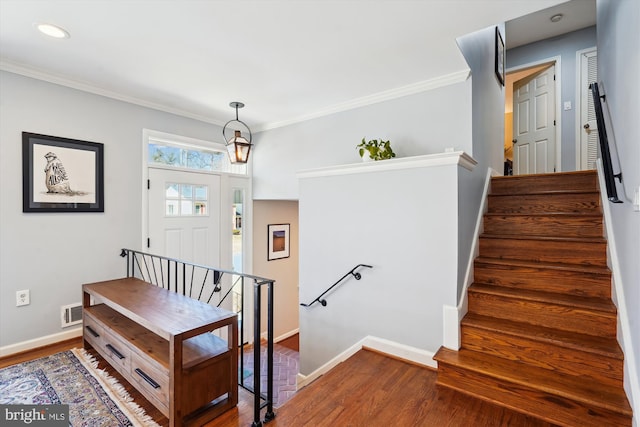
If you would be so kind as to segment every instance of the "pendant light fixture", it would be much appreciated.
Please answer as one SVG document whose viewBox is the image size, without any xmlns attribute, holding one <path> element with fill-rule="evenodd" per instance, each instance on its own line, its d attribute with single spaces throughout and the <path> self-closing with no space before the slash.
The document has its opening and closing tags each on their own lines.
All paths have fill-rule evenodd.
<svg viewBox="0 0 640 427">
<path fill-rule="evenodd" d="M 223 130 L 223 136 L 226 142 L 226 147 L 232 164 L 244 164 L 248 162 L 249 154 L 252 145 L 251 141 L 252 137 L 251 131 L 247 125 L 238 119 L 238 109 L 244 107 L 244 104 L 240 102 L 232 102 L 228 105 L 236 110 L 236 117 L 225 124 Z M 234 136 L 227 140 L 226 131 L 227 127 L 233 122 L 236 122 L 245 127 L 248 132 L 248 141 L 242 134 L 240 130 L 234 129 Z"/>
</svg>

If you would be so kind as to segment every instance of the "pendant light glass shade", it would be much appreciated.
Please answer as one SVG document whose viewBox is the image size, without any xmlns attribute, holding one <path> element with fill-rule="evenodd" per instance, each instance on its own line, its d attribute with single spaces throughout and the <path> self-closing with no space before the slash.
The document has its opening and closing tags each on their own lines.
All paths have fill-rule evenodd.
<svg viewBox="0 0 640 427">
<path fill-rule="evenodd" d="M 226 123 L 223 129 L 223 136 L 226 142 L 226 146 L 229 156 L 230 162 L 233 164 L 244 164 L 248 162 L 250 150 L 252 145 L 251 141 L 252 137 L 251 131 L 247 125 L 238 119 L 238 108 L 243 108 L 244 104 L 240 102 L 233 102 L 229 105 L 236 109 L 236 118 Z M 245 138 L 242 134 L 240 130 L 234 130 L 234 136 L 228 140 L 225 133 L 228 126 L 231 122 L 236 122 L 247 128 L 249 139 Z"/>
<path fill-rule="evenodd" d="M 247 163 L 248 161 L 250 151 L 252 144 L 245 138 L 241 136 L 241 132 L 239 130 L 235 130 L 234 137 L 229 140 L 226 145 L 229 156 L 231 163 Z"/>
</svg>

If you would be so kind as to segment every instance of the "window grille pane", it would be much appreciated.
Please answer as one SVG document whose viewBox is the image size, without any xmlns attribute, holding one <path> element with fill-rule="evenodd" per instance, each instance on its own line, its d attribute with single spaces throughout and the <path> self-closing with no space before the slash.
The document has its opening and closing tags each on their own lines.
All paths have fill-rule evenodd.
<svg viewBox="0 0 640 427">
<path fill-rule="evenodd" d="M 195 215 L 206 215 L 207 213 L 207 203 L 202 201 L 198 201 L 196 202 L 195 203 Z"/>
<path fill-rule="evenodd" d="M 169 216 L 178 216 L 179 214 L 179 204 L 178 200 L 166 200 L 166 215 Z"/>
<path fill-rule="evenodd" d="M 168 198 L 175 199 L 179 198 L 179 184 L 169 183 L 166 186 L 165 197 Z"/>
<path fill-rule="evenodd" d="M 180 204 L 181 210 L 180 215 L 183 216 L 189 215 L 193 215 L 193 202 L 190 200 L 181 200 Z"/>
<path fill-rule="evenodd" d="M 193 186 L 191 185 L 187 185 L 183 184 L 181 187 L 181 198 L 186 198 L 190 199 L 192 198 L 192 194 Z"/>
<path fill-rule="evenodd" d="M 198 200 L 207 200 L 207 186 L 195 186 L 195 199 Z"/>
</svg>

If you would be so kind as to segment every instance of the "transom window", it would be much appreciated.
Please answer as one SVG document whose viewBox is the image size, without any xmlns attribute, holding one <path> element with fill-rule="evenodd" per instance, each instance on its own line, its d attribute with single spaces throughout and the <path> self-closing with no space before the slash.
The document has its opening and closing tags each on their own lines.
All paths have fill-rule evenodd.
<svg viewBox="0 0 640 427">
<path fill-rule="evenodd" d="M 149 164 L 154 164 L 195 170 L 217 172 L 223 172 L 241 174 L 247 174 L 247 169 L 245 164 L 231 164 L 226 151 L 210 150 L 200 149 L 196 147 L 184 147 L 165 144 L 156 141 L 152 142 L 150 141 L 148 145 L 148 160 Z"/>
<path fill-rule="evenodd" d="M 209 202 L 208 197 L 208 186 L 196 185 L 184 183 L 167 183 L 165 189 L 165 204 L 166 208 L 165 212 L 166 216 L 208 216 L 208 206 Z"/>
</svg>

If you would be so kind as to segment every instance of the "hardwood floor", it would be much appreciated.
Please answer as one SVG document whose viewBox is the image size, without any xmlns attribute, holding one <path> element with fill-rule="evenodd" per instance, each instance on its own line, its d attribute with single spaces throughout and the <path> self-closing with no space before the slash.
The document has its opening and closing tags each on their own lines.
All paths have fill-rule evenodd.
<svg viewBox="0 0 640 427">
<path fill-rule="evenodd" d="M 274 427 L 331 426 L 380 426 L 389 427 L 393 426 L 506 427 L 550 427 L 550 424 L 436 385 L 436 371 L 402 362 L 371 351 L 361 350 L 352 357 L 297 393 L 290 401 L 276 411 L 276 418 L 266 425 Z M 249 427 L 253 420 L 253 395 L 240 388 L 238 406 L 209 423 L 206 427 Z M 55 345 L 25 353 L 0 359 L 0 368 L 83 345 L 79 338 Z M 168 420 L 97 356 L 101 360 L 100 367 L 105 368 L 124 385 L 137 403 L 144 407 L 148 414 L 163 426 L 168 425 Z"/>
<path fill-rule="evenodd" d="M 295 351 L 299 352 L 299 334 L 296 334 L 283 340 L 277 342 L 277 344 Z"/>
</svg>

